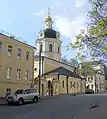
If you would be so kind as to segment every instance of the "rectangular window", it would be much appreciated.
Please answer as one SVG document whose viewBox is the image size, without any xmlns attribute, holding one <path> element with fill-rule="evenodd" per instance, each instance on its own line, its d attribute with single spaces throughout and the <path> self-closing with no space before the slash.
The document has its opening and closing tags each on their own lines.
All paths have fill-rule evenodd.
<svg viewBox="0 0 107 119">
<path fill-rule="evenodd" d="M 0 51 L 1 53 L 2 46 L 2 42 L 0 42 Z"/>
<path fill-rule="evenodd" d="M 22 49 L 18 48 L 18 52 L 17 57 L 19 59 L 21 59 L 21 50 Z"/>
<path fill-rule="evenodd" d="M 79 88 L 78 82 L 77 84 L 77 88 Z"/>
<path fill-rule="evenodd" d="M 12 54 L 12 46 L 10 45 L 8 45 L 8 56 L 11 56 Z"/>
<path fill-rule="evenodd" d="M 29 71 L 26 71 L 25 74 L 25 80 L 29 80 Z"/>
<path fill-rule="evenodd" d="M 75 89 L 75 81 L 73 85 L 74 87 Z"/>
<path fill-rule="evenodd" d="M 17 78 L 19 81 L 21 73 L 21 69 L 17 69 Z"/>
<path fill-rule="evenodd" d="M 26 52 L 26 59 L 28 62 L 29 58 L 29 52 Z"/>
<path fill-rule="evenodd" d="M 7 68 L 7 79 L 11 79 L 11 68 Z"/>
<path fill-rule="evenodd" d="M 64 88 L 64 81 L 62 81 L 62 88 Z"/>
<path fill-rule="evenodd" d="M 70 87 L 72 88 L 72 80 L 70 83 Z"/>
</svg>

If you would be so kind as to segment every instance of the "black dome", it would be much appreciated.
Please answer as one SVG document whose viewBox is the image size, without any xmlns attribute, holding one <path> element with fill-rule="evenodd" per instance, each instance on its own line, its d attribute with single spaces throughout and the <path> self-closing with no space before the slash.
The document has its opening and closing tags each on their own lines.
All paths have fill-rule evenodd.
<svg viewBox="0 0 107 119">
<path fill-rule="evenodd" d="M 44 32 L 44 38 L 56 38 L 56 31 L 52 29 L 45 29 Z"/>
</svg>

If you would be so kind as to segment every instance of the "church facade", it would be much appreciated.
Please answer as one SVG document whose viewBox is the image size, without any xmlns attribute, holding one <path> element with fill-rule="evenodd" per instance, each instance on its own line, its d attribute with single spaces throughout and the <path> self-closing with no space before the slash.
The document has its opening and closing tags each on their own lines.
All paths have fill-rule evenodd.
<svg viewBox="0 0 107 119">
<path fill-rule="evenodd" d="M 40 87 L 40 91 L 42 96 L 49 95 L 55 95 L 69 93 L 84 93 L 85 91 L 85 80 L 81 79 L 82 78 L 76 75 L 73 71 L 74 68 L 69 65 L 62 62 L 61 59 L 61 45 L 62 41 L 60 39 L 60 33 L 54 30 L 52 26 L 53 25 L 53 21 L 49 11 L 48 10 L 48 15 L 45 19 L 45 28 L 42 30 L 40 30 L 38 38 L 36 41 L 36 50 L 34 58 L 34 69 L 35 69 L 34 73 L 35 83 L 35 87 L 39 89 L 39 87 Z M 40 74 L 41 76 L 39 80 L 39 78 Z M 40 79 L 40 82 L 39 81 Z M 40 83 L 40 86 L 39 85 Z"/>
</svg>

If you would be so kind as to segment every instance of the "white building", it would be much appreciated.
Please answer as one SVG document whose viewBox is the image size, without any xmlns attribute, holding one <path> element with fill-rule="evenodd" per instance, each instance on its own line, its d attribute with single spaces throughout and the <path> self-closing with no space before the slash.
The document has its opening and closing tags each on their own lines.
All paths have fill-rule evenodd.
<svg viewBox="0 0 107 119">
<path fill-rule="evenodd" d="M 94 69 L 96 73 L 95 73 L 92 75 L 87 77 L 86 86 L 87 88 L 92 89 L 96 92 L 103 92 L 105 89 L 105 73 L 104 69 L 105 65 L 104 64 L 100 64 L 96 62 L 92 62 L 95 64 L 92 64 L 92 68 Z"/>
</svg>

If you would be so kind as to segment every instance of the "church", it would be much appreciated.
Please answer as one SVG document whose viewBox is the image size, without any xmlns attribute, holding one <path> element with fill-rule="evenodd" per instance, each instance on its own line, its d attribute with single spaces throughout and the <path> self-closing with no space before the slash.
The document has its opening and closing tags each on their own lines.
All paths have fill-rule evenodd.
<svg viewBox="0 0 107 119">
<path fill-rule="evenodd" d="M 56 95 L 70 93 L 84 93 L 85 91 L 85 80 L 83 79 L 75 73 L 73 71 L 74 67 L 62 62 L 61 55 L 61 44 L 62 42 L 60 38 L 60 32 L 57 31 L 53 29 L 53 22 L 52 18 L 50 14 L 50 10 L 48 10 L 48 14 L 45 19 L 44 24 L 44 29 L 40 30 L 39 35 L 36 41 L 35 46 L 36 44 L 36 49 L 34 59 L 34 87 L 35 87 L 40 91 L 40 95 L 42 96 L 51 95 Z"/>
</svg>

